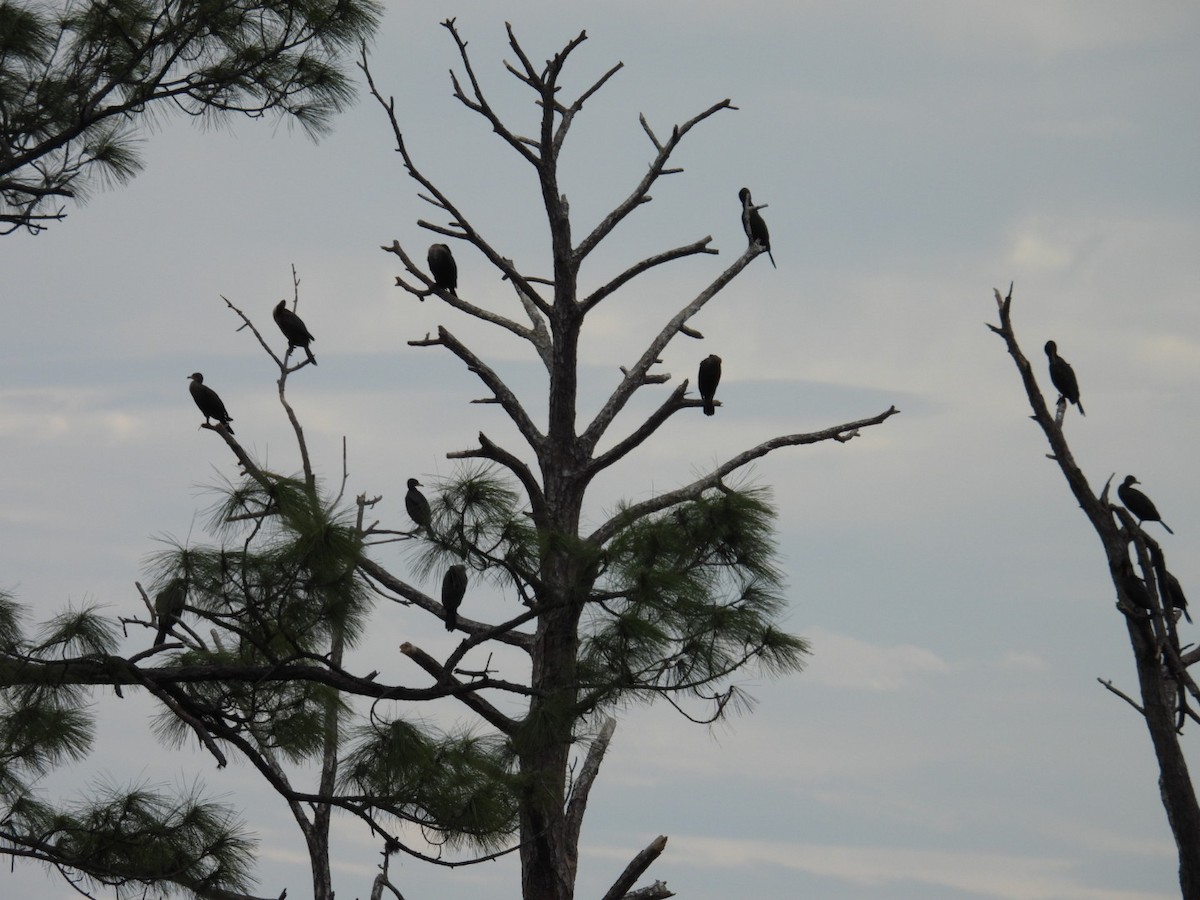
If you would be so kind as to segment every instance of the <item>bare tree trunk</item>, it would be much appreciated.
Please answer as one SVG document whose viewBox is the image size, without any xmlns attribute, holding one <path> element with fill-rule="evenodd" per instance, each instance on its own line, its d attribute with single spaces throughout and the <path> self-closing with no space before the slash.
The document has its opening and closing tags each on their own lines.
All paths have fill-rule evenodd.
<svg viewBox="0 0 1200 900">
<path fill-rule="evenodd" d="M 1200 896 L 1200 812 L 1176 726 L 1179 685 L 1162 661 L 1158 642 L 1148 619 L 1136 619 L 1127 615 L 1126 622 L 1135 656 L 1143 713 L 1160 770 L 1159 784 L 1161 799 L 1177 845 L 1181 896 L 1190 900 Z"/>
<path fill-rule="evenodd" d="M 1108 504 L 1108 485 L 1098 497 L 1074 460 L 1061 428 L 1067 401 L 1060 401 L 1057 416 L 1052 417 L 1034 378 L 1029 361 L 1021 351 L 1010 323 L 1011 287 L 1006 298 L 995 292 L 1001 324 L 988 327 L 1004 339 L 1021 375 L 1037 424 L 1042 428 L 1051 447 L 1050 457 L 1056 462 L 1101 541 L 1131 643 L 1138 676 L 1141 705 L 1133 704 L 1144 718 L 1158 763 L 1160 795 L 1178 848 L 1180 890 L 1185 900 L 1200 900 L 1200 809 L 1180 741 L 1184 719 L 1197 716 L 1188 706 L 1189 697 L 1200 703 L 1200 692 L 1186 667 L 1200 658 L 1197 654 L 1182 658 L 1175 628 L 1175 614 L 1165 581 L 1167 572 L 1161 550 L 1125 509 Z M 1142 577 L 1136 575 L 1129 554 L 1132 545 Z"/>
</svg>

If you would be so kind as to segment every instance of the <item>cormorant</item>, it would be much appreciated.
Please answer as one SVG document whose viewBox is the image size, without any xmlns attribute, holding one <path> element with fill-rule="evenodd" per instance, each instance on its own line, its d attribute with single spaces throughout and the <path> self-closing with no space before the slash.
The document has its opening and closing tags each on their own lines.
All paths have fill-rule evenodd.
<svg viewBox="0 0 1200 900">
<path fill-rule="evenodd" d="M 1131 564 L 1126 560 L 1122 560 L 1118 565 L 1117 576 L 1120 587 L 1128 601 L 1132 603 L 1138 612 L 1143 614 L 1152 607 L 1151 598 L 1144 581 L 1135 574 Z"/>
<path fill-rule="evenodd" d="M 1147 495 L 1131 486 L 1140 483 L 1134 475 L 1128 475 L 1118 488 L 1117 492 L 1121 501 L 1127 509 L 1131 513 L 1139 520 L 1139 524 L 1149 521 L 1158 521 L 1169 533 L 1174 534 L 1173 530 L 1162 520 L 1154 504 Z"/>
<path fill-rule="evenodd" d="M 274 320 L 288 341 L 288 350 L 289 354 L 296 346 L 303 348 L 307 355 L 308 361 L 314 365 L 318 364 L 308 344 L 315 339 L 307 329 L 302 319 L 294 312 L 287 307 L 286 300 L 282 300 L 274 307 L 273 314 Z"/>
<path fill-rule="evenodd" d="M 436 286 L 456 296 L 457 278 L 457 267 L 449 246 L 443 243 L 434 243 L 428 250 L 428 264 Z"/>
<path fill-rule="evenodd" d="M 1051 382 L 1059 392 L 1061 397 L 1076 405 L 1081 415 L 1086 415 L 1080 401 L 1080 392 L 1076 376 L 1071 365 L 1058 355 L 1056 343 L 1052 340 L 1046 342 L 1044 349 L 1049 359 L 1049 371 Z"/>
<path fill-rule="evenodd" d="M 410 478 L 407 482 L 408 490 L 404 500 L 409 517 L 417 524 L 418 530 L 423 527 L 431 532 L 431 508 L 427 499 L 419 489 L 420 483 L 416 478 Z"/>
<path fill-rule="evenodd" d="M 1165 592 L 1169 607 L 1180 611 L 1189 623 L 1193 622 L 1187 610 L 1188 604 L 1180 583 L 1173 573 L 1165 571 Z"/>
<path fill-rule="evenodd" d="M 767 251 L 773 267 L 776 267 L 770 247 L 770 242 L 768 229 L 758 209 L 753 205 L 750 192 L 748 188 L 743 187 L 739 192 L 739 198 L 742 203 L 742 222 L 745 233 L 750 243 L 758 243 Z"/>
<path fill-rule="evenodd" d="M 163 644 L 172 625 L 177 621 L 185 606 L 187 593 L 187 583 L 185 578 L 173 578 L 155 596 L 155 612 L 158 625 L 157 634 L 154 643 L 155 648 Z"/>
<path fill-rule="evenodd" d="M 442 587 L 442 601 L 445 612 L 445 626 L 447 631 L 453 631 L 457 623 L 457 611 L 465 594 L 468 582 L 465 566 L 460 563 L 449 567 L 444 576 Z"/>
<path fill-rule="evenodd" d="M 721 358 L 713 353 L 700 362 L 697 382 L 699 391 L 704 403 L 703 410 L 705 415 L 712 416 L 715 412 L 713 401 L 721 375 Z"/>
<path fill-rule="evenodd" d="M 203 375 L 197 371 L 190 376 L 191 382 L 189 389 L 196 404 L 205 417 L 205 424 L 209 424 L 209 419 L 217 419 L 219 423 L 223 425 L 230 435 L 235 434 L 229 424 L 232 420 L 220 398 L 215 391 L 203 383 Z"/>
</svg>

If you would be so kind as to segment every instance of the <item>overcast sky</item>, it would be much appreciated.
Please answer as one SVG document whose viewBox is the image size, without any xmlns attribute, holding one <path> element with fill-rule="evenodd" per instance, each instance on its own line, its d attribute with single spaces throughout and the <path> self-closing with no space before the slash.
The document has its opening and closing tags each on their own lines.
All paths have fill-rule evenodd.
<svg viewBox="0 0 1200 900">
<path fill-rule="evenodd" d="M 593 285 L 640 257 L 710 235 L 722 255 L 696 257 L 644 277 L 596 311 L 583 348 L 583 409 L 592 410 L 652 333 L 744 249 L 736 191 L 749 185 L 770 227 L 777 270 L 761 257 L 693 322 L 707 340 L 673 342 L 662 369 L 688 379 L 708 351 L 725 359 L 717 416 L 678 415 L 626 465 L 599 482 L 587 517 L 597 523 L 619 498 L 644 499 L 767 437 L 826 427 L 898 407 L 903 413 L 849 443 L 781 450 L 754 467 L 753 480 L 773 487 L 791 601 L 786 626 L 813 641 L 809 670 L 781 682 L 750 680 L 757 711 L 711 731 L 686 723 L 664 705 L 623 714 L 584 826 L 578 897 L 595 899 L 654 835 L 669 835 L 667 850 L 649 873 L 689 900 L 761 897 L 1054 900 L 1145 900 L 1178 896 L 1177 865 L 1143 722 L 1096 678 L 1136 691 L 1130 651 L 1098 542 L 1051 462 L 1003 343 L 984 327 L 997 316 L 991 291 L 1015 281 L 1013 322 L 1045 385 L 1043 342 L 1052 337 L 1079 374 L 1087 418 L 1068 412 L 1066 435 L 1093 485 L 1134 472 L 1177 535 L 1158 535 L 1186 590 L 1200 594 L 1200 489 L 1194 474 L 1200 400 L 1200 6 L 1171 2 L 727 2 L 487 3 L 392 2 L 371 58 L 418 161 L 508 256 L 543 274 L 549 258 L 533 172 L 450 95 L 454 47 L 438 20 L 455 15 L 482 77 L 514 130 L 532 133 L 537 109 L 503 68 L 507 19 L 535 61 L 588 29 L 563 83 L 580 91 L 619 59 L 626 67 L 585 107 L 564 153 L 562 182 L 579 236 L 629 192 L 652 156 L 638 113 L 660 134 L 727 96 L 736 105 L 691 133 L 674 160 L 685 172 L 667 177 L 582 274 Z M 420 259 L 431 238 L 414 223 L 435 216 L 401 168 L 383 112 L 365 97 L 321 144 L 265 122 L 207 130 L 168 120 L 144 141 L 145 170 L 130 186 L 98 193 L 43 235 L 0 238 L 4 325 L 0 330 L 0 582 L 43 619 L 68 603 L 101 602 L 115 615 L 140 611 L 134 584 L 162 535 L 201 541 L 210 485 L 237 472 L 223 441 L 199 429 L 185 376 L 199 369 L 227 403 L 243 443 L 276 471 L 300 468 L 275 396 L 271 363 L 222 303 L 224 294 L 273 335 L 269 309 L 290 293 L 293 264 L 319 364 L 294 376 L 289 389 L 322 474 L 340 477 L 342 436 L 348 440 L 349 493 L 383 494 L 380 518 L 402 527 L 405 478 L 432 482 L 455 471 L 445 453 L 513 435 L 470 374 L 446 353 L 406 344 L 445 323 L 533 397 L 542 385 L 530 354 L 435 302 L 419 303 L 393 286 L 399 263 L 378 248 L 396 238 Z M 203 753 L 159 751 L 148 728 L 148 703 L 102 699 L 105 726 L 94 758 L 56 783 L 202 783 L 241 807 L 262 841 L 261 892 L 312 896 L 300 835 L 245 765 L 218 772 Z M 456 639 L 414 613 L 383 608 L 355 663 L 398 683 L 423 683 L 395 649 L 405 639 L 445 654 Z M 512 860 L 453 871 L 397 862 L 392 877 L 407 898 L 518 896 Z M 335 860 L 338 897 L 366 897 L 379 848 L 347 821 Z M 459 250 L 460 285 L 503 311 L 513 298 L 482 258 Z M 34 866 L 0 869 L 3 896 L 76 897 Z M 150 632 L 132 632 L 130 651 L 149 645 Z"/>
</svg>

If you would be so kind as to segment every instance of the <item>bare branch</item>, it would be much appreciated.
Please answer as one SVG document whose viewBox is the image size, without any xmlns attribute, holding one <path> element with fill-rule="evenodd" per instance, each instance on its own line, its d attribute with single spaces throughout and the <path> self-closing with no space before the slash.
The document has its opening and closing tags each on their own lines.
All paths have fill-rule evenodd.
<svg viewBox="0 0 1200 900">
<path fill-rule="evenodd" d="M 516 731 L 517 723 L 502 713 L 472 690 L 460 690 L 465 687 L 470 688 L 457 679 L 432 657 L 424 651 L 409 642 L 405 642 L 400 647 L 401 652 L 412 660 L 421 668 L 436 679 L 439 684 L 448 684 L 460 689 L 456 693 L 459 699 L 469 708 L 504 734 L 511 735 Z"/>
<path fill-rule="evenodd" d="M 384 110 L 391 125 L 397 150 L 401 155 L 405 168 L 411 177 L 429 192 L 433 203 L 446 211 L 450 218 L 461 230 L 461 234 L 438 229 L 439 233 L 445 233 L 469 242 L 481 251 L 488 260 L 509 279 L 519 286 L 543 313 L 549 314 L 549 306 L 507 259 L 499 254 L 476 232 L 462 213 L 417 167 L 409 154 L 395 112 L 393 98 L 384 99 L 374 83 L 364 50 L 359 66 L 367 79 L 370 93 Z M 411 272 L 418 273 L 419 269 L 414 265 L 408 265 Z M 390 247 L 384 247 L 389 252 L 396 252 Z M 434 285 L 424 278 L 431 289 Z"/>
<path fill-rule="evenodd" d="M 451 72 L 454 96 L 470 109 L 486 118 L 495 132 L 499 135 L 525 159 L 537 168 L 541 165 L 541 158 L 531 150 L 526 142 L 513 135 L 495 113 L 484 95 L 467 52 L 467 44 L 460 36 L 453 19 L 448 19 L 441 23 L 451 34 L 455 43 L 472 88 L 474 100 L 469 99 L 463 91 L 456 77 Z M 509 27 L 510 43 L 515 40 Z"/>
<path fill-rule="evenodd" d="M 669 321 L 650 344 L 611 395 L 581 436 L 582 445 L 591 453 L 615 417 L 638 388 L 642 386 L 647 372 L 652 365 L 658 361 L 663 351 L 676 334 L 683 330 L 688 320 L 695 315 L 745 268 L 753 258 L 761 252 L 761 248 L 751 244 L 743 254 Z"/>
<path fill-rule="evenodd" d="M 612 465 L 649 438 L 674 413 L 689 406 L 703 406 L 702 400 L 688 401 L 684 400 L 688 385 L 686 378 L 675 389 L 663 404 L 653 413 L 632 433 L 604 453 L 592 459 L 587 465 L 587 470 L 591 473 L 596 473 Z"/>
<path fill-rule="evenodd" d="M 499 326 L 532 343 L 538 351 L 540 355 L 545 352 L 548 341 L 544 326 L 539 330 L 523 326 L 505 317 L 477 306 L 464 300 L 456 294 L 437 287 L 431 278 L 427 276 L 395 239 L 390 246 L 386 245 L 380 246 L 384 251 L 397 256 L 402 262 L 407 270 L 421 281 L 425 287 L 419 287 L 406 281 L 400 276 L 396 276 L 396 286 L 400 287 L 422 300 L 431 294 L 435 294 L 448 305 L 476 318 Z M 422 226 L 429 227 L 428 223 L 420 222 Z"/>
<path fill-rule="evenodd" d="M 371 579 L 417 606 L 439 617 L 444 617 L 444 612 L 441 604 L 421 591 L 394 576 L 380 565 L 367 557 L 361 556 L 357 564 L 358 569 Z M 523 649 L 528 649 L 533 639 L 531 635 L 515 631 L 515 624 L 505 622 L 503 626 L 492 626 L 460 617 L 459 622 L 463 629 L 469 633 L 486 632 L 489 638 Z M 526 619 L 523 615 L 513 622 L 521 623 Z"/>
<path fill-rule="evenodd" d="M 585 313 L 601 301 L 640 274 L 656 266 L 678 259 L 697 254 L 711 254 L 716 255 L 719 251 L 708 247 L 712 240 L 711 235 L 685 246 L 676 248 L 647 258 L 632 266 L 594 291 L 579 303 Z"/>
<path fill-rule="evenodd" d="M 413 346 L 429 346 L 440 343 L 452 352 L 490 389 L 530 446 L 538 453 L 545 444 L 545 437 L 535 426 L 516 396 L 500 377 L 471 351 L 459 341 L 443 326 L 439 326 L 437 340 L 426 339 L 408 342 Z"/>
<path fill-rule="evenodd" d="M 667 844 L 667 836 L 660 835 L 635 857 L 604 896 L 601 900 L 622 900 L 627 896 L 627 892 L 650 865 L 661 855 Z M 654 896 L 674 896 L 669 893 L 656 895 Z M 652 887 L 656 888 L 662 883 L 658 883 Z"/>
<path fill-rule="evenodd" d="M 666 143 L 660 146 L 655 142 L 657 151 L 655 159 L 651 163 L 647 172 L 628 197 L 602 220 L 574 251 L 576 261 L 582 261 L 617 225 L 646 199 L 649 189 L 664 171 L 667 161 L 684 136 L 696 125 L 714 115 L 720 110 L 733 108 L 730 100 L 726 99 L 701 112 L 684 123 L 673 128 L 671 136 Z"/>
<path fill-rule="evenodd" d="M 565 824 L 568 846 L 577 846 L 590 791 L 594 783 L 616 727 L 616 720 L 611 717 L 606 717 L 598 733 L 589 746 L 583 765 L 573 785 L 565 813 Z"/>
<path fill-rule="evenodd" d="M 725 476 L 781 447 L 805 445 L 831 440 L 845 441 L 848 435 L 863 428 L 880 424 L 900 411 L 893 406 L 882 413 L 872 417 L 843 424 L 816 432 L 795 434 L 777 437 L 764 442 L 733 457 L 690 484 L 625 508 L 611 518 L 587 538 L 589 542 L 599 545 L 609 540 L 618 530 L 646 516 L 686 501 L 697 499 L 707 490 L 717 487 Z"/>
<path fill-rule="evenodd" d="M 668 889 L 667 884 L 662 881 L 656 881 L 655 883 L 646 887 L 625 894 L 622 900 L 665 900 L 677 895 Z"/>
<path fill-rule="evenodd" d="M 1098 677 L 1096 680 L 1108 690 L 1122 699 L 1135 709 L 1141 715 L 1145 716 L 1145 710 L 1134 700 L 1129 696 L 1114 686 L 1111 680 L 1102 679 Z"/>
<path fill-rule="evenodd" d="M 553 154 L 556 159 L 576 114 L 582 109 L 584 102 L 600 89 L 605 83 L 623 67 L 623 63 L 618 62 L 603 75 L 589 88 L 580 95 L 569 108 L 563 108 L 560 104 L 557 108 L 561 115 L 561 120 L 555 132 L 553 143 Z M 564 59 L 567 52 L 573 48 L 569 47 L 562 55 Z M 586 35 L 582 34 L 578 40 L 582 40 Z M 557 72 L 553 74 L 556 81 Z"/>
</svg>

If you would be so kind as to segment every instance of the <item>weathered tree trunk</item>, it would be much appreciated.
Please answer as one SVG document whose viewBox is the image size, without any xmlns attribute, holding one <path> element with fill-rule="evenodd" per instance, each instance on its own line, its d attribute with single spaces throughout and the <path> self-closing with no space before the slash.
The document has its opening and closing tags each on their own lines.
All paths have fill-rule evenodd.
<svg viewBox="0 0 1200 900">
<path fill-rule="evenodd" d="M 1145 721 L 1159 766 L 1160 795 L 1177 845 L 1181 891 L 1184 900 L 1200 900 L 1200 809 L 1181 745 L 1182 705 L 1188 696 L 1200 701 L 1200 692 L 1181 659 L 1170 606 L 1162 583 L 1166 570 L 1160 550 L 1125 510 L 1111 507 L 1107 501 L 1107 486 L 1098 498 L 1073 457 L 1062 430 L 1065 401 L 1053 418 L 1012 330 L 1010 315 L 1012 292 L 1006 298 L 995 292 L 1000 314 L 1000 326 L 988 326 L 1005 341 L 1021 375 L 1036 423 L 1041 427 L 1052 450 L 1051 458 L 1057 463 L 1073 493 L 1101 541 L 1132 646 L 1138 676 L 1141 706 L 1136 706 Z M 1130 546 L 1134 547 L 1143 578 L 1134 574 L 1130 560 Z"/>
<path fill-rule="evenodd" d="M 1188 900 L 1200 900 L 1200 810 L 1190 777 L 1175 720 L 1180 686 L 1162 663 L 1160 648 L 1149 619 L 1136 619 L 1127 615 L 1126 621 L 1136 663 L 1143 713 L 1160 771 L 1159 783 L 1161 799 L 1177 846 L 1181 895 Z"/>
</svg>

